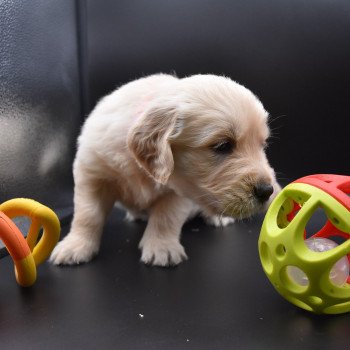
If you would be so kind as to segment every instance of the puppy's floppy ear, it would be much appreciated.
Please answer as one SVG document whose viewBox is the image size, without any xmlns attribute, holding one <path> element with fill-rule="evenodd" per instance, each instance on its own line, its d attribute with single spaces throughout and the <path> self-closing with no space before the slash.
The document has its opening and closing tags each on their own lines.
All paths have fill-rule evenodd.
<svg viewBox="0 0 350 350">
<path fill-rule="evenodd" d="M 139 165 L 157 182 L 162 184 L 166 184 L 170 175 L 173 171 L 174 165 L 174 161 L 169 141 L 170 137 L 175 136 L 179 131 L 177 123 L 177 114 L 176 107 L 163 107 L 155 106 L 146 111 L 132 128 L 129 132 L 127 142 L 130 149 Z"/>
</svg>

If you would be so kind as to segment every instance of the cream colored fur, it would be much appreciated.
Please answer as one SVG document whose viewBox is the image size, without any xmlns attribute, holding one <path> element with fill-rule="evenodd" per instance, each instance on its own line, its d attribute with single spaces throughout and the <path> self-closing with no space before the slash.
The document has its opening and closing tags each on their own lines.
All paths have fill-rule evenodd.
<svg viewBox="0 0 350 350">
<path fill-rule="evenodd" d="M 267 123 L 268 116 L 261 103 L 249 90 L 228 78 L 211 75 L 198 75 L 180 79 L 173 76 L 159 74 L 137 80 L 123 86 L 101 100 L 86 121 L 78 141 L 78 149 L 73 168 L 75 184 L 74 201 L 74 216 L 69 234 L 60 242 L 52 253 L 51 260 L 54 264 L 75 264 L 87 262 L 98 252 L 104 223 L 115 202 L 121 203 L 128 211 L 128 219 L 144 215 L 148 215 L 148 224 L 140 243 L 141 259 L 144 263 L 162 266 L 179 263 L 187 257 L 180 240 L 181 229 L 186 220 L 199 212 L 213 225 L 225 225 L 233 222 L 233 218 L 245 218 L 267 207 L 255 198 L 253 189 L 258 182 L 272 183 L 276 193 L 279 189 L 274 173 L 265 156 L 264 144 L 269 134 Z M 228 139 L 234 146 L 231 154 L 218 154 L 215 147 Z"/>
</svg>

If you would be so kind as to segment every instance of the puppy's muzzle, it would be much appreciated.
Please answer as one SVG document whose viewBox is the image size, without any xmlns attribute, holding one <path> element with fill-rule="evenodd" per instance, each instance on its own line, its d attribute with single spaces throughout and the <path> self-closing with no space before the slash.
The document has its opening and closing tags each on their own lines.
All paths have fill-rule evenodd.
<svg viewBox="0 0 350 350">
<path fill-rule="evenodd" d="M 271 184 L 262 182 L 255 185 L 254 188 L 253 193 L 254 191 L 254 195 L 259 202 L 263 203 L 267 202 L 269 198 L 270 198 L 274 191 L 274 187 Z"/>
</svg>

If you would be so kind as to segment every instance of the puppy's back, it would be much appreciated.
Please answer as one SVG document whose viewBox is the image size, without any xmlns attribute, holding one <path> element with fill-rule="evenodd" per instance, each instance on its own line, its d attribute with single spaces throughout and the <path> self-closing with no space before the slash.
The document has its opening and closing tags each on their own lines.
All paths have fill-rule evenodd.
<svg viewBox="0 0 350 350">
<path fill-rule="evenodd" d="M 120 108 L 136 109 L 140 107 L 140 104 L 144 104 L 157 97 L 171 87 L 179 79 L 174 76 L 166 74 L 155 74 L 132 81 L 118 88 L 108 95 L 101 99 L 92 112 L 91 116 L 98 114 L 108 114 Z"/>
<path fill-rule="evenodd" d="M 78 140 L 78 150 L 76 158 L 80 162 L 92 164 L 96 161 L 96 157 L 103 159 L 105 163 L 113 164 L 127 161 L 128 157 L 126 142 L 128 131 L 153 101 L 161 95 L 167 93 L 179 79 L 171 75 L 161 74 L 156 74 L 127 83 L 100 100 L 85 122 Z"/>
</svg>

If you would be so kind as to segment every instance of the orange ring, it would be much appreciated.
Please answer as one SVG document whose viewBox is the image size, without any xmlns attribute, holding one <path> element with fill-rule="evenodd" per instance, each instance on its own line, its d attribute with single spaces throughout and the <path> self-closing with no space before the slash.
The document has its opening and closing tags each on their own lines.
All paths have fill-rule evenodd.
<svg viewBox="0 0 350 350">
<path fill-rule="evenodd" d="M 30 286 L 35 282 L 36 278 L 36 266 L 29 247 L 25 239 L 20 231 L 10 218 L 8 218 L 4 213 L 0 211 L 0 238 L 4 243 L 15 264 L 16 278 L 18 283 L 22 286 Z"/>
<path fill-rule="evenodd" d="M 40 264 L 48 258 L 59 239 L 60 233 L 60 223 L 56 214 L 49 208 L 31 199 L 17 198 L 5 202 L 0 205 L 0 236 L 13 260 L 15 265 L 16 280 L 22 286 L 30 286 L 36 281 L 36 266 Z M 31 223 L 26 240 L 20 231 L 11 219 L 17 216 L 26 216 L 31 219 Z M 43 229 L 43 234 L 39 241 L 37 242 L 41 226 Z"/>
<path fill-rule="evenodd" d="M 38 202 L 30 199 L 22 198 L 15 198 L 17 199 L 12 199 L 5 202 L 0 205 L 0 210 L 4 212 L 11 219 L 17 216 L 28 216 L 31 220 L 31 225 L 26 240 L 32 252 L 35 263 L 37 266 L 39 265 L 48 258 L 59 239 L 60 233 L 60 223 L 58 217 L 52 210 Z M 41 227 L 43 227 L 43 233 L 41 238 L 38 243 L 37 241 L 39 233 Z"/>
</svg>

